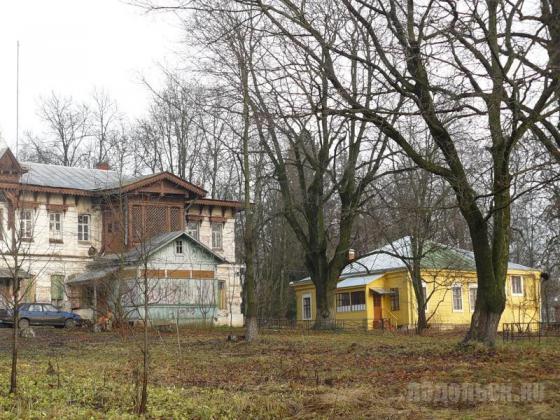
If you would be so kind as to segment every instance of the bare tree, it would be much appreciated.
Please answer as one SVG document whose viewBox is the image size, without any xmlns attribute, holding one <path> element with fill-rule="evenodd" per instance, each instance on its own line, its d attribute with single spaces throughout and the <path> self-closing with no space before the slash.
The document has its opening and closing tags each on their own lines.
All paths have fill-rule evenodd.
<svg viewBox="0 0 560 420">
<path fill-rule="evenodd" d="M 93 104 L 90 119 L 92 142 L 90 155 L 91 153 L 92 166 L 102 162 L 109 162 L 113 147 L 118 145 L 122 139 L 121 131 L 123 124 L 123 117 L 119 111 L 116 104 L 105 91 L 101 90 L 95 89 L 92 96 L 92 100 Z"/>
<path fill-rule="evenodd" d="M 26 158 L 38 162 L 56 164 L 67 166 L 78 166 L 86 164 L 85 159 L 86 155 L 85 140 L 90 134 L 90 111 L 86 105 L 75 103 L 71 97 L 58 96 L 53 92 L 50 97 L 41 99 L 39 115 L 45 124 L 46 130 L 44 136 L 38 137 L 28 134 L 26 148 Z"/>
<path fill-rule="evenodd" d="M 557 147 L 552 147 L 546 133 L 558 139 L 552 119 L 558 112 L 558 83 L 557 24 L 552 24 L 552 16 L 558 17 L 557 2 L 544 1 L 543 15 L 533 21 L 524 19 L 532 7 L 527 3 L 490 0 L 482 2 L 459 2 L 437 1 L 420 4 L 413 1 L 380 0 L 368 3 L 354 0 L 332 1 L 248 0 L 237 2 L 243 6 L 260 11 L 283 41 L 309 59 L 333 88 L 332 101 L 321 105 L 322 112 L 346 115 L 372 124 L 399 146 L 420 167 L 445 179 L 454 191 L 459 208 L 468 225 L 475 257 L 479 284 L 476 308 L 465 342 L 472 340 L 493 344 L 501 314 L 505 307 L 505 282 L 509 249 L 509 231 L 511 215 L 511 184 L 510 161 L 512 153 L 519 143 L 526 141 L 529 133 L 536 135 L 552 154 L 557 157 Z M 485 168 L 491 175 L 489 184 L 482 185 L 468 172 L 473 143 L 485 152 Z M 438 155 L 428 160 L 419 153 L 414 137 L 428 131 L 438 147 Z M 372 90 L 355 90 L 355 81 L 347 68 L 354 68 L 374 82 L 380 100 L 372 101 Z M 541 37 L 543 19 L 548 19 L 551 37 Z M 537 50 L 550 51 L 548 63 L 540 61 Z M 404 130 L 403 126 L 410 127 L 411 119 L 416 127 L 414 134 Z"/>
<path fill-rule="evenodd" d="M 20 306 L 27 300 L 34 289 L 36 276 L 40 275 L 50 260 L 49 255 L 45 254 L 46 260 L 41 267 L 35 266 L 33 276 L 29 272 L 33 253 L 30 247 L 35 230 L 37 213 L 30 209 L 23 207 L 20 192 L 7 192 L 3 193 L 7 200 L 8 219 L 6 230 L 3 222 L 0 224 L 0 262 L 2 262 L 2 269 L 7 273 L 6 277 L 7 283 L 4 287 L 0 287 L 0 305 L 5 305 L 7 313 L 11 318 L 13 329 L 12 335 L 10 384 L 9 391 L 12 395 L 18 392 L 18 370 L 19 340 L 20 330 L 29 327 L 29 321 L 20 318 Z M 0 214 L 4 213 L 2 208 Z"/>
</svg>

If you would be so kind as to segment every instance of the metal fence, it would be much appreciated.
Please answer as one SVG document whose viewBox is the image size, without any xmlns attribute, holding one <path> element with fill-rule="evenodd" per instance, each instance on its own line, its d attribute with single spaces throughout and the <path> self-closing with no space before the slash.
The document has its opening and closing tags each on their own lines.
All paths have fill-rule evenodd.
<svg viewBox="0 0 560 420">
<path fill-rule="evenodd" d="M 259 319 L 258 322 L 259 329 L 279 332 L 286 331 L 321 331 L 342 332 L 346 331 L 353 332 L 383 332 L 387 331 L 402 334 L 415 334 L 416 330 L 415 326 L 402 325 L 398 327 L 392 323 L 387 319 L 374 320 L 370 319 L 344 320 L 344 319 L 327 320 L 318 325 L 315 320 L 300 320 L 278 319 Z"/>
<path fill-rule="evenodd" d="M 517 322 L 512 323 L 504 323 L 502 329 L 502 338 L 504 342 L 509 341 L 513 341 L 517 339 L 538 339 L 539 341 L 544 337 L 560 337 L 560 322 L 529 322 L 525 323 Z"/>
</svg>

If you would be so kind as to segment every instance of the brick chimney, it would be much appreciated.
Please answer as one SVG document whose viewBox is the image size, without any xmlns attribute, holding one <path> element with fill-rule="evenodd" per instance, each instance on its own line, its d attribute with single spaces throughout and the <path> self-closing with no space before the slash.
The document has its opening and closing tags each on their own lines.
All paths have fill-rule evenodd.
<svg viewBox="0 0 560 420">
<path fill-rule="evenodd" d="M 98 162 L 96 165 L 96 169 L 103 170 L 104 170 L 108 171 L 110 168 L 109 163 L 105 161 L 101 161 L 103 162 Z"/>
</svg>

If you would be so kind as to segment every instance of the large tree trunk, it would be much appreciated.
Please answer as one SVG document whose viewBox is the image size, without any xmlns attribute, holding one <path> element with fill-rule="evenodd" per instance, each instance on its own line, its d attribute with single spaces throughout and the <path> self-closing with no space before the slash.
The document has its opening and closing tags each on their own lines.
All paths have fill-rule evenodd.
<svg viewBox="0 0 560 420">
<path fill-rule="evenodd" d="M 318 279 L 314 281 L 316 293 L 316 315 L 314 328 L 319 329 L 327 328 L 332 325 L 334 318 L 332 311 L 333 303 L 333 290 L 329 287 L 324 279 Z"/>
<path fill-rule="evenodd" d="M 473 246 L 478 284 L 476 304 L 470 327 L 464 339 L 464 344 L 472 341 L 481 342 L 488 345 L 493 346 L 495 342 L 500 318 L 505 308 L 506 301 L 505 290 L 505 281 L 507 270 L 507 255 L 505 262 L 499 261 L 500 257 L 496 254 L 503 252 L 505 233 L 501 231 L 507 228 L 504 226 L 500 227 L 495 222 L 494 243 L 490 248 L 488 231 L 486 224 L 469 224 Z M 503 242 L 498 244 L 495 242 Z"/>
<path fill-rule="evenodd" d="M 239 56 L 239 65 L 241 77 L 243 96 L 243 131 L 242 142 L 243 164 L 244 190 L 244 207 L 245 215 L 244 238 L 246 274 L 245 284 L 246 292 L 246 342 L 252 342 L 258 338 L 257 308 L 255 294 L 254 242 L 254 215 L 250 192 L 251 184 L 251 175 L 249 155 L 249 147 L 250 105 L 248 71 L 246 57 Z"/>
</svg>

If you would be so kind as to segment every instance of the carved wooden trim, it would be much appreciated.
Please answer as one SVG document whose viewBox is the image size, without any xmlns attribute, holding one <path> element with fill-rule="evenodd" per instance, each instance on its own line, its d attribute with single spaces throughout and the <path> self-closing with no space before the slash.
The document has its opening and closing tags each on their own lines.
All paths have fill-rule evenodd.
<svg viewBox="0 0 560 420">
<path fill-rule="evenodd" d="M 21 209 L 37 209 L 40 205 L 40 203 L 36 201 L 20 201 L 18 204 L 18 208 Z"/>
<path fill-rule="evenodd" d="M 65 212 L 68 210 L 69 206 L 65 204 L 53 204 L 48 203 L 46 206 L 47 211 L 52 212 Z"/>
</svg>

